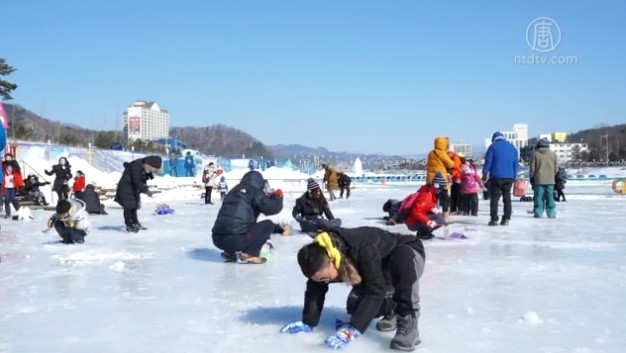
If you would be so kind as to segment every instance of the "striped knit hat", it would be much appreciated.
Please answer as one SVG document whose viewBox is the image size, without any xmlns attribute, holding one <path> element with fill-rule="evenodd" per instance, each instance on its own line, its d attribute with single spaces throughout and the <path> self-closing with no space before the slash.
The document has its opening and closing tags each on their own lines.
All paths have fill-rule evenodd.
<svg viewBox="0 0 626 353">
<path fill-rule="evenodd" d="M 307 190 L 311 190 L 318 189 L 320 188 L 319 184 L 313 178 L 309 178 L 307 181 Z"/>
<path fill-rule="evenodd" d="M 447 182 L 446 180 L 440 172 L 437 172 L 434 177 L 432 181 L 432 183 L 435 187 L 442 188 L 447 186 Z"/>
</svg>

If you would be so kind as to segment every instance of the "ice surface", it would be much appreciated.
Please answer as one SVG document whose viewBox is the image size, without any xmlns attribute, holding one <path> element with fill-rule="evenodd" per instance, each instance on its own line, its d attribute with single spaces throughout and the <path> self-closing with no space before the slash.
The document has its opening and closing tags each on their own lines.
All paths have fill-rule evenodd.
<svg viewBox="0 0 626 353">
<path fill-rule="evenodd" d="M 343 314 L 348 286 L 333 285 L 328 296 L 321 325 L 311 334 L 290 335 L 277 333 L 284 323 L 300 319 L 305 281 L 296 265 L 296 251 L 311 240 L 305 235 L 273 236 L 276 249 L 267 265 L 224 264 L 212 244 L 210 230 L 220 205 L 202 205 L 198 191 L 165 192 L 152 199 L 145 199 L 139 220 L 150 229 L 136 234 L 124 233 L 122 211 L 115 203 L 106 203 L 109 216 L 92 216 L 92 231 L 83 245 L 58 245 L 55 232 L 41 233 L 51 212 L 33 211 L 34 221 L 0 220 L 0 352 L 136 352 L 327 352 L 322 339 L 331 332 L 335 317 Z M 487 227 L 488 204 L 481 200 L 479 217 L 455 217 L 458 222 L 449 229 L 467 234 L 467 240 L 435 240 L 426 242 L 427 260 L 425 275 L 421 278 L 422 312 L 420 330 L 423 342 L 415 351 L 428 353 L 515 352 L 561 353 L 566 352 L 623 352 L 626 344 L 626 242 L 623 227 L 626 199 L 613 193 L 607 184 L 567 183 L 568 202 L 558 204 L 558 219 L 533 219 L 527 212 L 532 204 L 514 202 L 514 215 L 509 227 Z M 416 188 L 409 185 L 364 185 L 356 183 L 350 199 L 331 202 L 331 209 L 348 226 L 373 225 L 408 234 L 404 225 L 389 227 L 380 222 L 382 204 L 389 198 L 401 198 Z M 387 351 L 391 333 L 378 333 L 373 326 L 347 351 L 369 353 Z M 288 220 L 298 192 L 287 192 L 283 213 L 271 218 L 277 221 Z M 177 213 L 165 216 L 151 215 L 156 202 L 167 202 Z"/>
</svg>

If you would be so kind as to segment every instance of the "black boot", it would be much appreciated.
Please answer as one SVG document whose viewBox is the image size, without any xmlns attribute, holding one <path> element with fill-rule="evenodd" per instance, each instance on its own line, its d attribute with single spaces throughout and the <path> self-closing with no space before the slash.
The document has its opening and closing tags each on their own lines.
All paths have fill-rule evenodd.
<svg viewBox="0 0 626 353">
<path fill-rule="evenodd" d="M 134 226 L 126 226 L 126 230 L 127 232 L 138 233 L 139 229 L 136 225 L 132 225 Z"/>
<path fill-rule="evenodd" d="M 134 226 L 139 230 L 147 230 L 148 228 L 143 226 L 141 223 L 136 223 Z"/>
<path fill-rule="evenodd" d="M 394 314 L 387 314 L 376 323 L 376 329 L 379 331 L 383 332 L 387 332 L 392 331 L 396 329 L 396 318 Z"/>
</svg>

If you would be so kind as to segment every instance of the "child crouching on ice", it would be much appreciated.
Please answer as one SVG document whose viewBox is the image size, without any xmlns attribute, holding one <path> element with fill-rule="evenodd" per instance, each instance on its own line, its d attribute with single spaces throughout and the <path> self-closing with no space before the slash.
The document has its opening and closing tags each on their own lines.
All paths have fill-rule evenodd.
<svg viewBox="0 0 626 353">
<path fill-rule="evenodd" d="M 49 229 L 54 227 L 58 234 L 63 240 L 60 242 L 67 244 L 84 243 L 84 237 L 88 234 L 90 224 L 87 213 L 85 211 L 85 206 L 84 202 L 78 199 L 73 199 L 69 200 L 59 200 L 59 201 L 56 207 L 56 213 L 49 219 L 48 224 Z"/>
</svg>

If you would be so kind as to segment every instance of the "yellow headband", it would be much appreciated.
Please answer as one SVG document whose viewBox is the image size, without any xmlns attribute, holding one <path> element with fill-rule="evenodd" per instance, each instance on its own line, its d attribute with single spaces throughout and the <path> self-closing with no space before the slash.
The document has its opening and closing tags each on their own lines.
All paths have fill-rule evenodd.
<svg viewBox="0 0 626 353">
<path fill-rule="evenodd" d="M 334 267 L 338 270 L 340 265 L 342 256 L 340 252 L 335 245 L 334 245 L 330 236 L 327 232 L 319 233 L 315 238 L 315 242 L 326 250 L 327 254 L 333 261 Z"/>
</svg>

